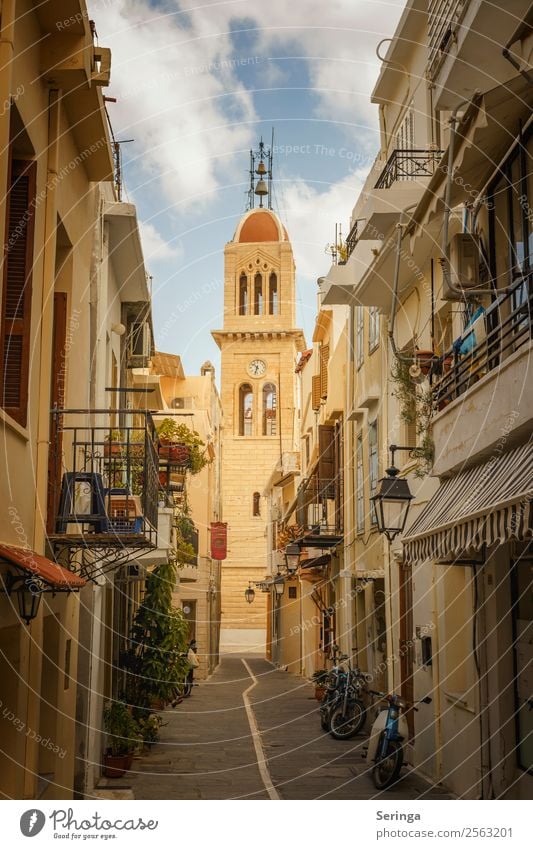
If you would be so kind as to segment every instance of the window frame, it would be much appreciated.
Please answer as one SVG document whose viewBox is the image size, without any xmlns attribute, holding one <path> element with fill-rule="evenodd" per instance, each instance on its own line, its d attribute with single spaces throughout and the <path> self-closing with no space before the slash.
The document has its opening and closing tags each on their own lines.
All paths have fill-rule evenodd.
<svg viewBox="0 0 533 849">
<path fill-rule="evenodd" d="M 378 440 L 379 434 L 378 419 L 377 416 L 373 420 L 368 422 L 368 457 L 369 479 L 369 492 L 370 514 L 370 520 L 372 525 L 377 524 L 377 518 L 373 502 L 370 500 L 376 491 L 379 475 L 379 455 Z M 375 432 L 375 439 L 370 437 Z"/>
<path fill-rule="evenodd" d="M 262 435 L 268 437 L 273 437 L 277 436 L 278 427 L 277 390 L 276 384 L 271 381 L 267 381 L 262 387 Z M 268 429 L 267 425 L 270 420 L 272 423 L 272 432 L 268 433 Z M 267 406 L 269 396 L 272 396 L 272 407 Z M 273 416 L 266 416 L 269 410 L 273 412 Z"/>
<path fill-rule="evenodd" d="M 378 307 L 373 306 L 369 308 L 369 325 L 368 344 L 369 354 L 373 353 L 379 346 L 380 338 L 380 316 Z"/>
<path fill-rule="evenodd" d="M 245 382 L 239 385 L 238 394 L 238 435 L 242 437 L 252 437 L 254 434 L 254 405 L 255 401 L 253 384 Z M 250 429 L 250 433 L 246 433 L 246 427 L 245 406 L 244 408 L 245 400 L 249 394 L 251 397 L 251 404 Z"/>
</svg>

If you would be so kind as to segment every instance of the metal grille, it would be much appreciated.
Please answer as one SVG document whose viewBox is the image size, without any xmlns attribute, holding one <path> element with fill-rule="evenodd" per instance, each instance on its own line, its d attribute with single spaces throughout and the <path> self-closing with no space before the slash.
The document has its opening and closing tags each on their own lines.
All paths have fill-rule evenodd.
<svg viewBox="0 0 533 849">
<path fill-rule="evenodd" d="M 433 175 L 439 162 L 443 155 L 443 151 L 437 150 L 419 150 L 395 149 L 390 156 L 375 186 L 376 189 L 389 189 L 395 181 L 412 180 L 429 177 Z"/>
<path fill-rule="evenodd" d="M 468 0 L 428 0 L 428 56 L 427 73 L 430 80 L 435 77 L 444 58 L 453 42 L 458 25 L 463 17 L 468 5 Z"/>
</svg>

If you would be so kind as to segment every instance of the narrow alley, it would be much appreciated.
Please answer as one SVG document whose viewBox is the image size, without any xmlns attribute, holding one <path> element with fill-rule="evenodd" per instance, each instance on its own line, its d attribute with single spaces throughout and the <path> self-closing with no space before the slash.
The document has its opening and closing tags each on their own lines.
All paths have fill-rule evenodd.
<svg viewBox="0 0 533 849">
<path fill-rule="evenodd" d="M 241 657 L 226 655 L 211 678 L 195 687 L 191 698 L 185 700 L 174 709 L 164 710 L 160 741 L 149 752 L 134 759 L 132 768 L 120 782 L 103 779 L 97 792 L 105 797 L 107 791 L 138 799 L 379 799 L 362 756 L 366 736 L 361 735 L 350 741 L 338 741 L 320 730 L 317 703 L 308 682 L 301 678 L 278 670 L 265 660 L 253 655 Z M 442 799 L 448 796 L 405 768 L 397 787 L 381 795 L 388 799 Z M 251 711 L 247 712 L 244 699 L 249 696 Z M 258 731 L 255 742 L 251 730 L 255 723 Z M 266 764 L 256 752 L 264 752 Z"/>
</svg>

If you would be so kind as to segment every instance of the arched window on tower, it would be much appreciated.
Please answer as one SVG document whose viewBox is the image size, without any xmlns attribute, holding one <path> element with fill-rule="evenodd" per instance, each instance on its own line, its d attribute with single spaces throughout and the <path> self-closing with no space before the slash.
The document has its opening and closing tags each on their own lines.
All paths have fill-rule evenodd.
<svg viewBox="0 0 533 849">
<path fill-rule="evenodd" d="M 239 285 L 239 315 L 246 315 L 248 310 L 248 283 L 246 274 L 244 272 L 240 274 Z"/>
<path fill-rule="evenodd" d="M 260 273 L 256 273 L 254 280 L 254 315 L 261 315 L 263 311 L 263 283 L 262 276 Z"/>
<path fill-rule="evenodd" d="M 276 387 L 273 383 L 268 383 L 263 386 L 262 431 L 264 436 L 272 436 L 276 435 L 277 414 L 277 394 Z"/>
<path fill-rule="evenodd" d="M 277 276 L 273 271 L 269 278 L 269 315 L 278 315 L 278 293 Z"/>
<path fill-rule="evenodd" d="M 253 435 L 253 390 L 251 384 L 242 384 L 239 389 L 239 435 L 244 436 L 249 436 Z"/>
</svg>

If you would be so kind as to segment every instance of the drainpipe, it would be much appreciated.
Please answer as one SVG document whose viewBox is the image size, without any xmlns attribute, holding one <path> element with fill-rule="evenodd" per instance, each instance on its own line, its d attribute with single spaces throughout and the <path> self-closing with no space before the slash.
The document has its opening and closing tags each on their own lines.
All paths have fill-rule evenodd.
<svg viewBox="0 0 533 849">
<path fill-rule="evenodd" d="M 56 192 L 60 130 L 61 91 L 49 90 L 48 124 L 47 177 L 44 222 L 41 298 L 40 337 L 37 343 L 39 368 L 36 416 L 35 480 L 33 548 L 40 553 L 45 551 L 50 417 L 50 391 L 53 325 L 53 296 L 55 280 L 57 203 Z M 43 612 L 42 606 L 39 615 L 31 624 L 31 646 L 29 650 L 29 681 L 40 681 L 42 667 Z M 25 750 L 24 798 L 34 798 L 35 779 L 38 759 L 37 745 L 27 738 Z M 40 702 L 29 687 L 27 698 L 27 727 L 40 728 Z M 30 371 L 30 381 L 34 379 Z"/>
</svg>

